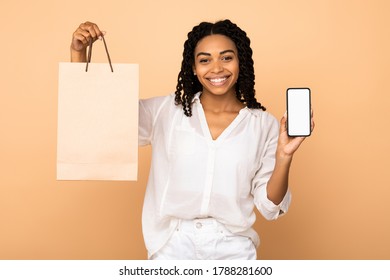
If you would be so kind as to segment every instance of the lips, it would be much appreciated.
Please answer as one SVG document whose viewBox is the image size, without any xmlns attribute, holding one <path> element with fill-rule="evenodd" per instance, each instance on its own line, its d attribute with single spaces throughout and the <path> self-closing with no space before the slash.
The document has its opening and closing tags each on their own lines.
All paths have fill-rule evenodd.
<svg viewBox="0 0 390 280">
<path fill-rule="evenodd" d="M 208 78 L 208 79 L 213 86 L 220 86 L 222 85 L 228 80 L 229 76 L 224 76 L 224 77 Z"/>
</svg>

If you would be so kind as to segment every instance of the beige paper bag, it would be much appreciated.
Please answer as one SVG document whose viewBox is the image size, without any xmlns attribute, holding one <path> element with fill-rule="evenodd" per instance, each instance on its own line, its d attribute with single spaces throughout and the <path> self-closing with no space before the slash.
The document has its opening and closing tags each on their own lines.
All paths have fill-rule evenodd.
<svg viewBox="0 0 390 280">
<path fill-rule="evenodd" d="M 89 67 L 86 73 L 86 63 L 59 63 L 58 114 L 57 151 L 57 180 L 137 180 L 138 154 L 138 102 L 139 80 L 139 68 L 137 64 L 112 64 L 113 72 L 111 72 L 109 63 L 89 63 Z"/>
</svg>

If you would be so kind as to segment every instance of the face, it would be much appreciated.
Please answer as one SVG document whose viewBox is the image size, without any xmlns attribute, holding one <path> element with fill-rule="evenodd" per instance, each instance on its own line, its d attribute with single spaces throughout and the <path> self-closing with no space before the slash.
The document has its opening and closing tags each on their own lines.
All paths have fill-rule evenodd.
<svg viewBox="0 0 390 280">
<path fill-rule="evenodd" d="M 210 35 L 205 37 L 199 41 L 195 49 L 194 58 L 194 71 L 203 87 L 203 94 L 223 95 L 232 94 L 235 96 L 235 84 L 238 78 L 239 72 L 239 63 L 237 49 L 233 41 L 229 38 L 223 35 Z"/>
</svg>

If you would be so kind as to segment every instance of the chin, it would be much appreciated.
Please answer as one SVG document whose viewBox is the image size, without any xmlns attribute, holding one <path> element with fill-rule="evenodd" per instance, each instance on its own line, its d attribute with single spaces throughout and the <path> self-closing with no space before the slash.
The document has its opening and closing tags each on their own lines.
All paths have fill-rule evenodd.
<svg viewBox="0 0 390 280">
<path fill-rule="evenodd" d="M 205 88 L 209 94 L 221 96 L 231 94 L 235 94 L 235 92 L 234 88 Z"/>
</svg>

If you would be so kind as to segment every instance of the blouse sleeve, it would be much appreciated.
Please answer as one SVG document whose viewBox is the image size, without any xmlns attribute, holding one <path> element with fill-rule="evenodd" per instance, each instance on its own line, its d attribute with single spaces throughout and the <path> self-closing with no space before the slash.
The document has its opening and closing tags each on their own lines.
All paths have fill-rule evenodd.
<svg viewBox="0 0 390 280">
<path fill-rule="evenodd" d="M 148 105 L 150 105 L 150 100 L 142 100 L 142 98 L 139 102 L 139 124 L 138 133 L 139 145 L 142 146 L 150 144 L 151 142 L 153 127 L 153 120 L 152 113 Z"/>
<path fill-rule="evenodd" d="M 264 131 L 266 134 L 265 144 L 260 157 L 259 168 L 256 173 L 252 183 L 252 194 L 254 197 L 254 203 L 261 214 L 268 220 L 275 220 L 281 215 L 287 212 L 288 209 L 291 202 L 291 194 L 289 189 L 280 204 L 276 205 L 268 199 L 267 192 L 267 184 L 273 172 L 275 164 L 275 155 L 279 133 L 279 125 L 276 119 L 272 116 L 268 130 Z"/>
<path fill-rule="evenodd" d="M 139 102 L 139 122 L 138 137 L 140 146 L 149 145 L 152 143 L 153 139 L 154 128 L 157 120 L 159 117 L 161 111 L 165 104 L 171 100 L 173 95 L 169 95 L 167 96 L 162 96 L 154 97 L 146 99 L 141 99 Z"/>
</svg>

